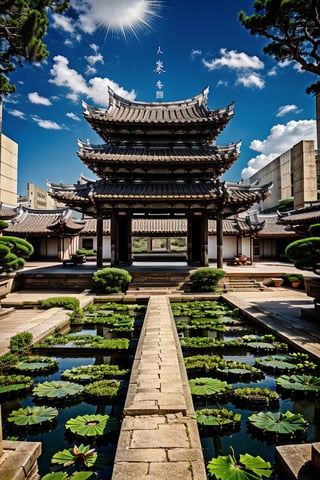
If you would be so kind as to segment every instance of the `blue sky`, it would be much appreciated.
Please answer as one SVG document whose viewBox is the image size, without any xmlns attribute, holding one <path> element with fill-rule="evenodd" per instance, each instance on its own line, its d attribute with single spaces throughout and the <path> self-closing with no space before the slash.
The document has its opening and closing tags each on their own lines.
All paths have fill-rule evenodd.
<svg viewBox="0 0 320 480">
<path fill-rule="evenodd" d="M 46 180 L 68 184 L 74 184 L 82 173 L 88 178 L 95 178 L 77 156 L 77 139 L 94 143 L 102 143 L 83 117 L 82 101 L 97 107 L 107 107 L 107 89 L 109 85 L 120 94 L 133 100 L 146 101 L 171 101 L 189 98 L 201 92 L 204 87 L 209 86 L 208 107 L 213 110 L 235 102 L 235 115 L 217 140 L 219 146 L 242 141 L 240 158 L 222 179 L 235 182 L 248 176 L 265 164 L 303 139 L 315 139 L 315 98 L 306 94 L 304 89 L 315 80 L 310 73 L 303 72 L 293 63 L 281 65 L 262 53 L 265 39 L 251 35 L 238 21 L 238 13 L 241 9 L 253 14 L 253 0 L 162 0 L 71 0 L 72 9 L 63 15 L 51 15 L 46 41 L 50 55 L 45 62 L 35 65 L 26 64 L 23 68 L 18 67 L 11 77 L 18 90 L 4 100 L 3 133 L 19 143 L 18 194 L 25 194 L 27 181 L 46 188 Z M 157 99 L 157 91 L 163 92 L 163 100 Z M 159 60 L 161 73 L 155 71 Z"/>
</svg>

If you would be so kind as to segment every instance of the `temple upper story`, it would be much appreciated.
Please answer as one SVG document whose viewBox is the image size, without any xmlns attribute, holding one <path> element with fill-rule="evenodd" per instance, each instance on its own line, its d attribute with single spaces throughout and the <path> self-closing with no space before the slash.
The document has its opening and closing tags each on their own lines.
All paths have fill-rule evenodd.
<svg viewBox="0 0 320 480">
<path fill-rule="evenodd" d="M 84 116 L 91 126 L 104 141 L 116 145 L 168 145 L 168 140 L 171 145 L 212 145 L 217 137 L 225 127 L 234 114 L 234 103 L 220 109 L 208 110 L 207 101 L 209 89 L 207 86 L 201 93 L 187 100 L 168 102 L 141 102 L 128 100 L 115 93 L 109 87 L 109 108 L 95 108 L 83 103 L 84 111 Z"/>
</svg>

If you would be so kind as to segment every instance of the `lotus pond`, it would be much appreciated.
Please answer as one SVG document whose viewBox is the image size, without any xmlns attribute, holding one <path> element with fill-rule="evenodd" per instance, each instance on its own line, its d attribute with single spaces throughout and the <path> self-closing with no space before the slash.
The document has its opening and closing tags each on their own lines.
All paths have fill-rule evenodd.
<svg viewBox="0 0 320 480">
<path fill-rule="evenodd" d="M 110 303 L 88 305 L 85 310 L 71 316 L 71 328 L 68 333 L 53 335 L 35 346 L 29 353 L 5 368 L 0 377 L 0 397 L 3 421 L 3 438 L 42 442 L 42 453 L 38 461 L 41 478 L 52 472 L 66 472 L 70 475 L 82 469 L 83 463 L 87 470 L 93 470 L 97 473 L 91 478 L 106 480 L 111 479 L 113 462 L 120 430 L 120 425 L 131 367 L 146 308 L 145 304 Z"/>
<path fill-rule="evenodd" d="M 231 451 L 235 459 L 239 459 L 240 455 L 258 456 L 274 465 L 275 446 L 279 445 L 320 441 L 320 368 L 304 353 L 295 351 L 287 344 L 242 315 L 221 300 L 171 303 L 171 307 L 175 318 L 194 404 L 205 460 L 209 471 L 219 471 L 223 480 L 231 477 L 230 465 L 221 465 L 222 456 L 228 456 Z M 250 478 L 262 478 L 258 475 Z M 281 478 L 278 472 L 276 478 Z"/>
</svg>

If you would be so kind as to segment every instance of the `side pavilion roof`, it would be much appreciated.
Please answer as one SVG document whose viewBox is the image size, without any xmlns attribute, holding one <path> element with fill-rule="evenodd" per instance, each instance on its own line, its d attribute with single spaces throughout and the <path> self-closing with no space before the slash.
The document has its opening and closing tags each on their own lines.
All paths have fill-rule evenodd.
<svg viewBox="0 0 320 480">
<path fill-rule="evenodd" d="M 18 216 L 10 226 L 3 231 L 7 235 L 21 235 L 36 236 L 41 235 L 66 237 L 76 235 L 83 229 L 85 222 L 78 221 L 72 217 L 72 211 L 66 208 L 54 210 L 36 210 L 22 207 Z"/>
</svg>

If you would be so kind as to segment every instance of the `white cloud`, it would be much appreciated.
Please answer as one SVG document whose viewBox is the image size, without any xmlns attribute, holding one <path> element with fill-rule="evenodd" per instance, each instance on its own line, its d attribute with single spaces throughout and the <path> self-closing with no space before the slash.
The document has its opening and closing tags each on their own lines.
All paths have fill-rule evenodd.
<svg viewBox="0 0 320 480">
<path fill-rule="evenodd" d="M 117 93 L 122 96 L 131 100 L 135 99 L 136 95 L 134 89 L 129 92 L 108 78 L 95 77 L 89 80 L 88 85 L 82 75 L 75 70 L 69 67 L 69 60 L 65 57 L 59 55 L 53 58 L 54 62 L 55 62 L 50 72 L 53 78 L 48 81 L 60 87 L 64 87 L 69 90 L 66 97 L 75 102 L 79 101 L 79 97 L 83 96 L 93 100 L 97 105 L 102 107 L 107 106 L 108 96 L 108 85 Z"/>
<path fill-rule="evenodd" d="M 256 139 L 251 142 L 250 148 L 260 153 L 259 155 L 249 160 L 247 166 L 242 170 L 241 177 L 246 180 L 260 169 L 282 154 L 290 149 L 302 140 L 314 140 L 316 148 L 316 124 L 315 120 L 305 120 L 293 121 L 293 120 L 285 124 L 280 124 L 273 126 L 269 135 L 265 140 L 260 140 Z"/>
<path fill-rule="evenodd" d="M 280 106 L 276 115 L 277 117 L 281 117 L 284 116 L 289 113 L 299 113 L 299 111 L 300 111 L 296 105 L 292 104 L 288 104 L 286 105 Z"/>
<path fill-rule="evenodd" d="M 278 68 L 274 67 L 270 69 L 267 73 L 268 76 L 276 76 L 277 74 L 277 69 Z"/>
<path fill-rule="evenodd" d="M 254 87 L 261 89 L 265 86 L 265 82 L 261 77 L 261 76 L 254 72 L 251 73 L 247 73 L 239 76 L 236 81 L 236 84 L 240 84 L 247 88 Z"/>
<path fill-rule="evenodd" d="M 73 33 L 74 31 L 74 26 L 70 17 L 62 16 L 64 15 L 60 14 L 53 13 L 52 15 L 53 21 L 52 25 L 54 28 L 61 29 L 68 33 Z"/>
<path fill-rule="evenodd" d="M 90 65 L 94 65 L 99 62 L 103 64 L 104 62 L 103 56 L 101 54 L 98 54 L 94 55 L 90 55 L 85 57 L 85 58 L 88 62 Z"/>
<path fill-rule="evenodd" d="M 39 92 L 32 92 L 28 94 L 28 98 L 31 103 L 38 104 L 46 106 L 48 106 L 52 105 L 51 101 L 48 98 L 40 96 L 38 93 Z"/>
<path fill-rule="evenodd" d="M 263 62 L 256 56 L 250 56 L 243 52 L 238 52 L 234 50 L 229 51 L 223 47 L 220 51 L 221 57 L 219 58 L 213 59 L 209 61 L 202 59 L 203 64 L 207 67 L 209 71 L 220 68 L 225 67 L 232 69 L 252 69 L 256 70 L 265 68 Z"/>
<path fill-rule="evenodd" d="M 87 66 L 85 71 L 86 75 L 92 75 L 96 73 L 97 71 L 97 69 L 89 65 Z"/>
<path fill-rule="evenodd" d="M 38 124 L 38 126 L 44 129 L 51 130 L 61 130 L 64 128 L 55 122 L 54 121 L 41 119 L 40 117 L 36 116 L 32 116 L 32 120 L 36 123 Z"/>
<path fill-rule="evenodd" d="M 25 120 L 26 118 L 25 113 L 21 111 L 16 109 L 11 109 L 13 110 L 8 110 L 8 113 L 15 117 Z"/>
<path fill-rule="evenodd" d="M 192 49 L 191 54 L 190 53 L 192 60 L 197 57 L 201 55 L 202 53 L 202 51 L 198 49 Z"/>
<path fill-rule="evenodd" d="M 81 119 L 75 114 L 71 112 L 67 112 L 69 113 L 66 113 L 66 116 L 71 119 L 77 121 L 81 121 Z"/>
</svg>

